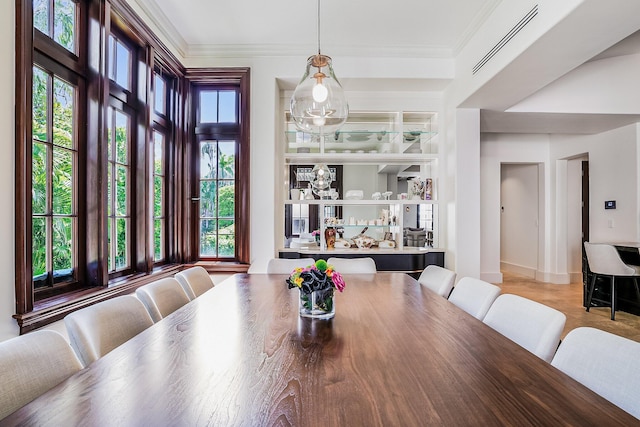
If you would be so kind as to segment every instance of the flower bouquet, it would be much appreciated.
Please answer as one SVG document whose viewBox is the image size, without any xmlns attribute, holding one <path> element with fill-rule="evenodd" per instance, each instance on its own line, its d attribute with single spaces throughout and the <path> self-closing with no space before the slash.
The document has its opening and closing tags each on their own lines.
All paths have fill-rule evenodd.
<svg viewBox="0 0 640 427">
<path fill-rule="evenodd" d="M 326 261 L 321 259 L 313 265 L 302 268 L 296 268 L 286 281 L 289 288 L 298 288 L 300 292 L 300 315 L 304 317 L 322 318 L 325 319 L 332 318 L 335 314 L 335 307 L 333 299 L 335 289 L 342 292 L 345 286 L 345 283 L 341 274 L 333 269 Z"/>
</svg>

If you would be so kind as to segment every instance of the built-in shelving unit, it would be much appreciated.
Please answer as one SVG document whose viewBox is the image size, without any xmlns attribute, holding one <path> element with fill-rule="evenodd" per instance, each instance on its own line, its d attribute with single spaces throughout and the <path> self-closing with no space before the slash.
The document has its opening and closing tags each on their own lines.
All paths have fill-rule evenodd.
<svg viewBox="0 0 640 427">
<path fill-rule="evenodd" d="M 281 253 L 310 251 L 314 253 L 369 253 L 418 254 L 428 252 L 444 252 L 439 248 L 438 215 L 438 165 L 440 157 L 438 143 L 437 114 L 429 112 L 375 111 L 350 112 L 347 122 L 339 131 L 329 134 L 310 134 L 298 131 L 286 112 L 284 138 L 285 142 L 284 163 L 288 169 L 284 187 L 285 235 Z M 327 194 L 313 194 L 313 199 L 308 199 L 310 191 L 303 180 L 295 176 L 300 170 L 305 171 L 317 164 L 329 165 L 339 176 L 341 182 L 333 185 L 333 199 Z M 328 227 L 337 228 L 348 241 L 367 227 L 366 235 L 380 241 L 387 240 L 381 248 L 327 248 L 323 231 Z M 295 239 L 317 230 L 320 238 L 317 246 L 295 244 Z M 290 191 L 293 187 L 302 190 L 301 199 L 291 200 Z M 422 227 L 425 235 L 424 240 L 412 239 L 408 232 L 418 233 Z M 350 189 L 360 191 L 362 199 L 346 198 Z M 420 190 L 428 185 L 429 191 Z"/>
</svg>

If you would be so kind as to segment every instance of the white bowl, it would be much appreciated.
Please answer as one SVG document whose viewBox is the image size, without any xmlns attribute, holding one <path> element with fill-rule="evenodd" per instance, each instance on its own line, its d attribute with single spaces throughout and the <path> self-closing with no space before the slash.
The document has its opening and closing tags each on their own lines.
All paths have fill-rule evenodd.
<svg viewBox="0 0 640 427">
<path fill-rule="evenodd" d="M 345 199 L 348 200 L 362 200 L 364 195 L 364 194 L 363 190 L 347 190 L 345 194 Z"/>
</svg>

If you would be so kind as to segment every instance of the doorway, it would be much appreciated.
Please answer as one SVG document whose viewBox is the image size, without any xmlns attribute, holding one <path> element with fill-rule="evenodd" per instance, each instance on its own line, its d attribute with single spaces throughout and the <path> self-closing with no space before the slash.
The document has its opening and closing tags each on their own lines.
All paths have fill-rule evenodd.
<svg viewBox="0 0 640 427">
<path fill-rule="evenodd" d="M 536 278 L 538 267 L 539 237 L 540 233 L 539 222 L 539 164 L 501 164 L 501 175 L 500 258 L 501 270 L 516 273 L 527 277 Z"/>
<path fill-rule="evenodd" d="M 584 256 L 583 242 L 589 240 L 589 164 L 587 156 L 582 156 L 567 160 L 567 271 L 571 283 L 576 283 L 582 281 L 583 258 Z"/>
</svg>

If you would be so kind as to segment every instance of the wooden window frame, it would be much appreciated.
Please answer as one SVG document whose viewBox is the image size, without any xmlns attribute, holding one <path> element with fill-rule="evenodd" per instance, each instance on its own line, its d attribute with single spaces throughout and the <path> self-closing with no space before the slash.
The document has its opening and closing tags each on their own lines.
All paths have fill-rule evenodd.
<svg viewBox="0 0 640 427">
<path fill-rule="evenodd" d="M 250 264 L 250 104 L 250 93 L 249 89 L 250 73 L 249 68 L 228 68 L 222 69 L 202 68 L 187 70 L 185 76 L 189 84 L 189 90 L 193 103 L 191 107 L 193 113 L 190 119 L 189 140 L 190 146 L 187 150 L 190 154 L 186 159 L 186 170 L 190 170 L 188 193 L 189 200 L 199 199 L 199 169 L 198 165 L 200 137 L 196 134 L 206 134 L 207 138 L 222 140 L 230 134 L 237 139 L 235 210 L 236 249 L 234 258 L 200 258 L 204 260 L 230 262 L 245 264 Z M 238 90 L 239 95 L 237 124 L 222 123 L 216 124 L 202 124 L 196 129 L 199 112 L 196 107 L 196 95 L 201 90 L 206 88 L 220 90 L 231 88 Z M 188 213 L 190 228 L 192 233 L 199 233 L 199 220 L 198 203 L 191 203 Z M 189 237 L 188 256 L 194 259 L 199 259 L 198 239 L 193 234 Z"/>
<path fill-rule="evenodd" d="M 78 0 L 78 7 L 77 56 L 33 28 L 31 0 L 16 0 L 16 188 L 15 205 L 16 227 L 15 253 L 16 259 L 15 287 L 16 291 L 16 319 L 22 333 L 61 319 L 70 312 L 106 299 L 133 292 L 138 287 L 161 277 L 172 275 L 191 259 L 185 249 L 184 237 L 188 231 L 183 225 L 185 215 L 183 154 L 187 135 L 183 121 L 189 110 L 185 102 L 188 85 L 184 78 L 185 70 L 182 66 L 124 0 Z M 32 68 L 35 61 L 47 62 L 46 68 L 68 81 L 70 75 L 84 82 L 86 93 L 79 108 L 79 122 L 87 124 L 79 127 L 78 164 L 79 168 L 78 199 L 82 200 L 78 207 L 79 235 L 84 237 L 80 244 L 76 290 L 36 300 L 32 282 L 31 251 L 31 154 Z M 147 230 L 152 213 L 150 197 L 138 197 L 134 209 L 136 213 L 135 245 L 132 270 L 125 276 L 110 278 L 106 267 L 106 189 L 104 160 L 106 153 L 106 118 L 110 84 L 107 72 L 106 41 L 111 30 L 119 31 L 139 47 L 138 65 L 144 67 L 134 76 L 141 89 L 133 95 L 123 91 L 119 94 L 129 96 L 137 109 L 136 122 L 132 124 L 137 131 L 136 157 L 140 178 L 135 181 L 136 192 L 142 194 L 149 189 L 148 139 L 155 125 L 147 101 L 152 94 L 151 71 L 158 65 L 172 77 L 172 103 L 163 123 L 172 138 L 172 148 L 167 150 L 167 184 L 172 208 L 167 214 L 167 254 L 165 262 L 155 265 L 153 258 L 153 242 Z"/>
</svg>

